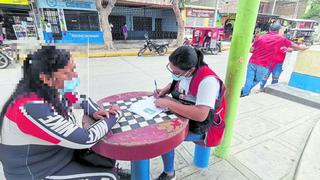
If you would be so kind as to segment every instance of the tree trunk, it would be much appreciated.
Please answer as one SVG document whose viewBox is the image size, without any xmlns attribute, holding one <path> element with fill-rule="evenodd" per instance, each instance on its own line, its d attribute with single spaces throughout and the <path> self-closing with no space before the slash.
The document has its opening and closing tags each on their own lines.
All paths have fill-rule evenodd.
<svg viewBox="0 0 320 180">
<path fill-rule="evenodd" d="M 112 49 L 114 49 L 112 36 L 111 29 L 110 27 L 108 18 L 111 13 L 112 9 L 114 6 L 116 2 L 116 0 L 108 0 L 108 4 L 106 8 L 103 8 L 101 4 L 102 0 L 96 0 L 96 6 L 100 16 L 100 21 L 103 33 L 104 40 L 105 44 L 105 48 L 109 50 Z"/>
<path fill-rule="evenodd" d="M 171 3 L 172 3 L 172 7 L 176 17 L 177 25 L 178 23 L 178 28 L 177 39 L 176 46 L 181 46 L 183 44 L 185 33 L 185 21 L 184 23 L 183 18 L 181 12 L 179 8 L 179 0 L 172 0 Z"/>
</svg>

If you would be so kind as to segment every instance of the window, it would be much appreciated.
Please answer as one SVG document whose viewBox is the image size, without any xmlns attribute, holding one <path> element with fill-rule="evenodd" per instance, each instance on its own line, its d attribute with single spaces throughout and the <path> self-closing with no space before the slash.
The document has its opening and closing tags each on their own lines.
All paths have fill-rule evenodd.
<svg viewBox="0 0 320 180">
<path fill-rule="evenodd" d="M 92 31 L 98 31 L 100 30 L 99 25 L 98 13 L 97 12 L 89 11 L 69 10 L 64 10 L 65 18 L 68 31 L 69 30 L 73 30 Z"/>
<path fill-rule="evenodd" d="M 152 31 L 152 18 L 150 17 L 133 17 L 133 25 L 134 31 Z"/>
</svg>

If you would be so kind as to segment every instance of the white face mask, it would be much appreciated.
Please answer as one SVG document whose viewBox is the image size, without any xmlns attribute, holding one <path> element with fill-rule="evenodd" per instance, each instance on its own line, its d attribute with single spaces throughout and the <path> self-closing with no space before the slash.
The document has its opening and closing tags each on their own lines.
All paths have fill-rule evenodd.
<svg viewBox="0 0 320 180">
<path fill-rule="evenodd" d="M 180 81 L 185 79 L 189 77 L 188 76 L 191 74 L 189 72 L 191 71 L 188 71 L 184 74 L 186 75 L 178 75 L 171 73 L 172 75 L 172 79 L 176 81 Z"/>
</svg>

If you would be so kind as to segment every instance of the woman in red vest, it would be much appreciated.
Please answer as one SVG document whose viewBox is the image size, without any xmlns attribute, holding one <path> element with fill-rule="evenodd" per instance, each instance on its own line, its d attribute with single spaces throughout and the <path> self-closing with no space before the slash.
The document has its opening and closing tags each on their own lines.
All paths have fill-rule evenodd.
<svg viewBox="0 0 320 180">
<path fill-rule="evenodd" d="M 170 55 L 167 67 L 168 71 L 172 74 L 173 83 L 168 84 L 165 88 L 154 91 L 154 95 L 157 99 L 154 104 L 158 107 L 162 107 L 167 108 L 171 111 L 184 117 L 190 119 L 189 128 L 189 133 L 185 140 L 187 141 L 204 142 L 207 138 L 207 132 L 213 124 L 218 124 L 224 126 L 224 122 L 221 122 L 221 118 L 218 118 L 218 123 L 215 118 L 216 110 L 220 108 L 221 104 L 221 99 L 223 99 L 224 89 L 223 83 L 220 79 L 208 66 L 204 61 L 204 57 L 201 51 L 188 46 L 182 46 L 177 49 Z M 169 180 L 176 179 L 174 167 L 174 150 L 173 150 L 161 156 L 164 164 L 164 172 L 156 179 L 161 180 Z M 170 92 L 173 98 L 163 97 Z M 219 144 L 220 137 L 218 141 L 213 140 L 211 143 Z M 222 137 L 223 129 L 222 131 L 221 135 Z"/>
</svg>

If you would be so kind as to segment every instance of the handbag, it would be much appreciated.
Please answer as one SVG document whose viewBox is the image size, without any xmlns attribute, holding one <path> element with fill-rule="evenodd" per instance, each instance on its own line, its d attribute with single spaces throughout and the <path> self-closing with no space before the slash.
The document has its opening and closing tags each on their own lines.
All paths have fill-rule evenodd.
<svg viewBox="0 0 320 180">
<path fill-rule="evenodd" d="M 82 149 L 80 150 L 75 150 L 74 155 L 74 159 L 78 162 L 85 165 L 90 166 L 108 168 L 114 168 L 116 163 L 116 160 L 105 157 L 100 155 L 96 153 L 90 149 Z"/>
</svg>

